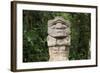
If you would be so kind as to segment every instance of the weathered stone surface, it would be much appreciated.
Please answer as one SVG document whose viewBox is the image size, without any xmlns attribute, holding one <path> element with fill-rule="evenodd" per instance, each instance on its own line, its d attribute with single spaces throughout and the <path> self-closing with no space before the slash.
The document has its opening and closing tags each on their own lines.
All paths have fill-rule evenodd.
<svg viewBox="0 0 100 73">
<path fill-rule="evenodd" d="M 70 35 L 71 31 L 70 30 L 70 25 L 69 21 L 67 21 L 61 17 L 57 17 L 53 20 L 49 20 L 48 23 L 48 34 L 47 41 L 49 49 L 49 53 L 50 57 L 49 61 L 61 61 L 68 60 L 69 52 L 69 47 L 71 44 L 70 39 L 71 41 L 70 37 L 71 39 Z"/>
<path fill-rule="evenodd" d="M 67 37 L 62 39 L 56 39 L 56 44 L 62 46 L 60 45 L 70 46 L 70 36 Z"/>
<path fill-rule="evenodd" d="M 66 22 L 67 21 L 60 17 L 56 17 L 54 20 L 50 20 L 48 21 L 48 34 L 53 37 L 66 37 L 68 34 L 70 34 L 70 29 L 69 28 L 70 27 L 70 23 L 68 21 Z M 67 23 L 68 22 L 68 23 Z M 67 31 L 66 31 L 67 30 Z"/>
<path fill-rule="evenodd" d="M 49 61 L 61 61 L 68 60 L 68 57 L 67 57 L 69 54 L 69 48 L 67 48 L 64 46 L 56 46 L 54 47 L 49 47 L 49 51 L 50 57 Z"/>
<path fill-rule="evenodd" d="M 71 42 L 70 41 L 70 36 L 69 36 L 65 38 L 56 39 L 56 38 L 49 36 L 47 38 L 47 42 L 48 46 L 62 46 L 60 45 L 64 46 L 62 45 L 69 46 L 70 46 Z"/>
<path fill-rule="evenodd" d="M 58 16 L 56 17 L 54 18 L 56 19 L 50 20 L 48 22 L 48 27 L 51 26 L 56 23 L 61 22 L 63 24 L 68 25 L 66 26 L 70 27 L 70 22 L 69 21 L 64 19 L 64 18 Z"/>
<path fill-rule="evenodd" d="M 47 37 L 47 42 L 48 46 L 55 46 L 56 44 L 56 39 L 50 36 Z"/>
</svg>

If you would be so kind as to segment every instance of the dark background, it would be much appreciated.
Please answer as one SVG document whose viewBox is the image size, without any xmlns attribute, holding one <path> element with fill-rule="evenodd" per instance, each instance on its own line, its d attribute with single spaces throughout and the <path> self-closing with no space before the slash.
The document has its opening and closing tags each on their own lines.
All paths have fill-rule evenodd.
<svg viewBox="0 0 100 73">
<path fill-rule="evenodd" d="M 91 38 L 90 34 L 91 36 L 91 22 L 90 24 L 91 20 L 90 21 L 91 17 L 91 14 L 87 13 L 78 13 L 56 12 L 40 11 L 24 10 L 23 11 L 23 62 L 33 62 L 48 61 L 49 59 L 49 54 L 47 44 L 47 24 L 48 20 L 53 19 L 57 16 L 60 16 L 67 20 L 69 20 L 71 23 L 71 43 L 69 56 L 69 60 L 74 60 L 89 59 L 91 58 L 90 53 L 89 47 L 90 49 L 89 43 Z"/>
</svg>

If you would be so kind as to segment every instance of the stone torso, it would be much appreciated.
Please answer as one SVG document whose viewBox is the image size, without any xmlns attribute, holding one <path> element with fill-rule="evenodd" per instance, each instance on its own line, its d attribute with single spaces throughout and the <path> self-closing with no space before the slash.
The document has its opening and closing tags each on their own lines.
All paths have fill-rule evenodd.
<svg viewBox="0 0 100 73">
<path fill-rule="evenodd" d="M 61 17 L 57 17 L 53 20 L 49 20 L 48 23 L 48 34 L 47 41 L 49 49 L 49 53 L 50 57 L 49 61 L 59 61 L 68 60 L 69 51 L 70 41 L 70 26 L 69 22 L 65 20 Z"/>
</svg>

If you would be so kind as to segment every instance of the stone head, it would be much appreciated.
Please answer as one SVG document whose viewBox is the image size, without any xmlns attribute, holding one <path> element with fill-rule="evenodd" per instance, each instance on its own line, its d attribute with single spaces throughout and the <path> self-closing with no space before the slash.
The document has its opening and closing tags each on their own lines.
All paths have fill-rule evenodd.
<svg viewBox="0 0 100 73">
<path fill-rule="evenodd" d="M 64 19 L 65 18 L 59 17 L 55 17 L 55 19 L 51 20 L 48 21 L 48 35 L 49 35 L 55 38 L 62 38 L 67 37 L 70 33 L 70 25 L 69 21 Z"/>
</svg>

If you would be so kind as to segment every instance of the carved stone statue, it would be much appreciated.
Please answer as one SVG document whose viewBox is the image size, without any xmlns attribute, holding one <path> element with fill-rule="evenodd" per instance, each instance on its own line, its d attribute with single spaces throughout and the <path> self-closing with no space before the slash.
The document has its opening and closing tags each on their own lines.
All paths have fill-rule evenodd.
<svg viewBox="0 0 100 73">
<path fill-rule="evenodd" d="M 70 27 L 70 22 L 66 20 L 61 17 L 55 17 L 55 19 L 51 20 L 48 21 L 48 34 L 47 41 L 49 49 L 49 53 L 50 57 L 49 61 L 61 61 L 68 60 L 69 51 L 70 41 L 71 40 L 70 37 L 70 32 L 71 34 Z"/>
</svg>

